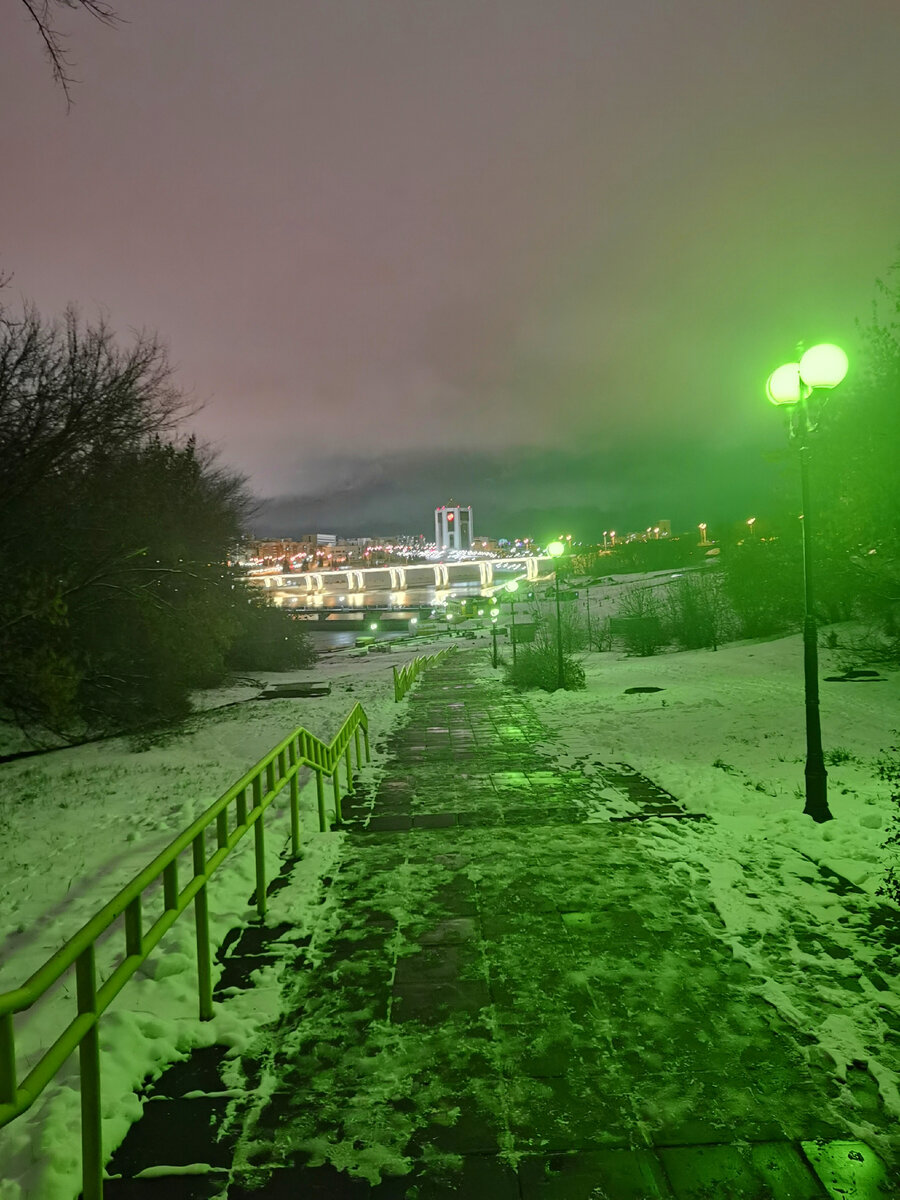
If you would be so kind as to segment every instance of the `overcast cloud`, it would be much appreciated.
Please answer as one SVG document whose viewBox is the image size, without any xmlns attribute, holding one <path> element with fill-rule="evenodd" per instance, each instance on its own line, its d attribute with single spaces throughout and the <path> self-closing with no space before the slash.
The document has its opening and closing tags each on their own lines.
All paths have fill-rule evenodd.
<svg viewBox="0 0 900 1200">
<path fill-rule="evenodd" d="M 78 80 L 69 116 L 21 4 L 7 0 L 0 11 L 2 160 L 0 264 L 15 275 L 7 296 L 31 296 L 47 314 L 76 299 L 89 315 L 102 307 L 117 328 L 154 327 L 168 340 L 182 385 L 206 404 L 193 424 L 269 503 L 260 520 L 279 533 L 337 526 L 342 532 L 428 531 L 432 507 L 450 498 L 476 503 L 483 532 L 523 531 L 543 512 L 552 520 L 643 525 L 668 514 L 678 524 L 765 508 L 771 477 L 761 456 L 783 445 L 783 428 L 760 392 L 766 376 L 804 338 L 856 345 L 855 318 L 867 316 L 875 282 L 896 256 L 900 223 L 900 12 L 894 0 L 677 0 L 472 0 L 367 2 L 120 0 L 123 23 L 113 31 L 74 13 L 65 23 Z"/>
</svg>

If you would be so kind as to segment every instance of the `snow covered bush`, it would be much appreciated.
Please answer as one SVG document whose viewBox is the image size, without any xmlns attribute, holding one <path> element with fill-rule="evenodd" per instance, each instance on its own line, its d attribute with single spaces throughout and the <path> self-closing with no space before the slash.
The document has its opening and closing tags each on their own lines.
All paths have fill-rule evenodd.
<svg viewBox="0 0 900 1200">
<path fill-rule="evenodd" d="M 882 885 L 877 894 L 886 896 L 900 905 L 900 826 L 900 747 L 894 745 L 881 759 L 878 764 L 878 772 L 881 779 L 887 781 L 891 787 L 891 799 L 896 807 L 889 834 L 882 846 L 888 852 L 888 865 Z"/>
</svg>

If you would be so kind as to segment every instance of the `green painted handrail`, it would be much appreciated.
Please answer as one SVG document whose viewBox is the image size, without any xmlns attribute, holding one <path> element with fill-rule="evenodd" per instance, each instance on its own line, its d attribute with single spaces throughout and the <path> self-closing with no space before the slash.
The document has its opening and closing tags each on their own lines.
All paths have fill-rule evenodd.
<svg viewBox="0 0 900 1200">
<path fill-rule="evenodd" d="M 426 668 L 435 664 L 457 647 L 448 647 L 432 655 L 417 657 L 400 669 L 393 667 L 394 689 L 395 701 L 399 702 L 404 696 L 420 673 Z"/>
<path fill-rule="evenodd" d="M 368 719 L 362 707 L 356 704 L 329 745 L 301 727 L 286 737 L 220 797 L 73 936 L 20 987 L 0 995 L 0 1128 L 28 1110 L 77 1047 L 80 1053 L 83 1200 L 102 1200 L 102 1149 L 100 1111 L 99 1018 L 186 907 L 194 903 L 198 965 L 199 1016 L 203 1021 L 213 1018 L 212 979 L 206 884 L 212 875 L 252 826 L 254 831 L 257 911 L 261 919 L 266 911 L 264 812 L 286 785 L 290 787 L 291 855 L 297 857 L 300 851 L 299 798 L 298 773 L 305 766 L 315 772 L 320 831 L 326 830 L 324 776 L 332 778 L 336 820 L 342 822 L 339 766 L 344 761 L 348 793 L 354 793 L 350 740 L 355 746 L 357 771 L 361 764 L 360 729 L 364 740 L 366 762 L 370 759 Z M 21 1082 L 17 1078 L 13 1016 L 31 1007 L 74 965 L 76 980 L 77 1015 Z M 125 956 L 108 977 L 98 983 L 94 949 L 99 937 L 124 915 Z M 142 895 L 162 878 L 164 913 L 148 928 L 142 927 Z M 178 887 L 178 857 L 191 848 L 193 875 L 183 889 Z M 207 858 L 206 830 L 215 823 L 216 851 Z M 234 805 L 234 826 L 228 820 Z"/>
</svg>

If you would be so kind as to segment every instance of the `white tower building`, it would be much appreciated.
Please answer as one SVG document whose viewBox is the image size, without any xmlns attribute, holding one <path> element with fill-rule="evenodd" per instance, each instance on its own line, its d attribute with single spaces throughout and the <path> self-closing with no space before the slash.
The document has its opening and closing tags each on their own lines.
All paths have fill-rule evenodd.
<svg viewBox="0 0 900 1200">
<path fill-rule="evenodd" d="M 435 511 L 435 544 L 438 550 L 468 550 L 472 548 L 474 534 L 473 515 L 472 507 L 455 505 L 437 507 Z"/>
</svg>

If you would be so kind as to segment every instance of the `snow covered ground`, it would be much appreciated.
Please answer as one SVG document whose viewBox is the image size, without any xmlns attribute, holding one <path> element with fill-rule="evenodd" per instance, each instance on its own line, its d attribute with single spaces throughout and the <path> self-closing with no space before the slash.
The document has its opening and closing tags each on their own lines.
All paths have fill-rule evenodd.
<svg viewBox="0 0 900 1200">
<path fill-rule="evenodd" d="M 843 673 L 841 652 L 820 651 L 821 713 L 833 821 L 818 825 L 803 814 L 805 735 L 801 637 L 732 644 L 719 649 L 632 659 L 616 653 L 586 656 L 587 691 L 548 695 L 539 701 L 541 719 L 553 736 L 548 746 L 564 763 L 602 776 L 602 762 L 627 762 L 681 799 L 689 811 L 708 814 L 710 821 L 647 821 L 648 868 L 670 872 L 708 890 L 734 957 L 751 968 L 751 985 L 808 1044 L 809 1060 L 827 1069 L 847 1092 L 847 1112 L 859 1109 L 853 1100 L 867 1071 L 889 1112 L 900 1118 L 900 984 L 895 973 L 896 946 L 879 923 L 878 907 L 896 905 L 875 896 L 891 856 L 882 849 L 892 818 L 900 814 L 877 770 L 880 757 L 900 743 L 900 673 L 884 671 L 879 682 L 823 682 L 827 676 Z M 610 788 L 597 821 L 629 812 L 629 802 Z M 818 867 L 834 872 L 860 890 L 831 889 Z M 864 1120 L 857 1120 L 857 1134 L 889 1150 Z M 658 692 L 625 694 L 633 687 L 658 687 Z"/>
<path fill-rule="evenodd" d="M 840 1078 L 855 1063 L 866 1063 L 889 1107 L 900 1117 L 893 1022 L 900 1018 L 900 986 L 879 971 L 865 910 L 883 874 L 883 843 L 892 813 L 887 785 L 877 779 L 876 759 L 899 739 L 900 679 L 895 672 L 879 683 L 822 683 L 822 719 L 825 750 L 842 761 L 828 766 L 833 821 L 819 827 L 802 814 L 804 738 L 801 639 L 793 637 L 644 659 L 609 653 L 586 656 L 586 692 L 529 695 L 549 731 L 548 751 L 590 774 L 609 762 L 627 762 L 681 798 L 689 811 L 709 814 L 710 822 L 648 822 L 648 867 L 703 881 L 710 890 L 734 956 L 748 963 L 757 987 L 792 1025 L 818 1031 L 815 1047 Z M 358 658 L 336 653 L 299 678 L 332 680 L 332 694 L 322 699 L 247 702 L 259 689 L 251 684 L 207 695 L 186 729 L 140 752 L 121 739 L 0 765 L 0 991 L 18 985 L 273 744 L 299 724 L 328 740 L 357 700 L 370 716 L 374 757 L 369 776 L 378 776 L 378 744 L 407 707 L 393 702 L 391 668 L 438 644 Z M 219 1003 L 212 1023 L 197 1021 L 193 922 L 184 916 L 101 1021 L 105 1146 L 116 1146 L 141 1109 L 132 1091 L 147 1076 L 196 1046 L 217 1042 L 240 1047 L 276 1012 L 278 988 L 266 986 Z M 79 1188 L 78 1060 L 74 1059 L 27 1114 L 0 1132 L 0 1200 L 73 1200 Z M 316 833 L 313 787 L 303 789 L 304 855 L 291 896 L 291 916 L 301 927 L 313 919 L 317 880 L 341 859 L 345 835 Z M 213 944 L 250 916 L 253 853 L 247 843 L 219 873 L 210 890 Z M 72 1016 L 74 985 L 68 979 L 39 1008 L 16 1021 L 20 1077 Z M 819 863 L 862 888 L 863 909 L 822 886 Z M 289 833 L 283 811 L 269 822 L 269 874 L 276 872 Z M 625 799 L 611 791 L 597 821 L 628 812 Z M 624 694 L 636 685 L 660 687 L 657 693 Z M 821 676 L 838 673 L 824 650 Z M 119 947 L 119 938 L 104 949 L 107 962 Z"/>
</svg>

